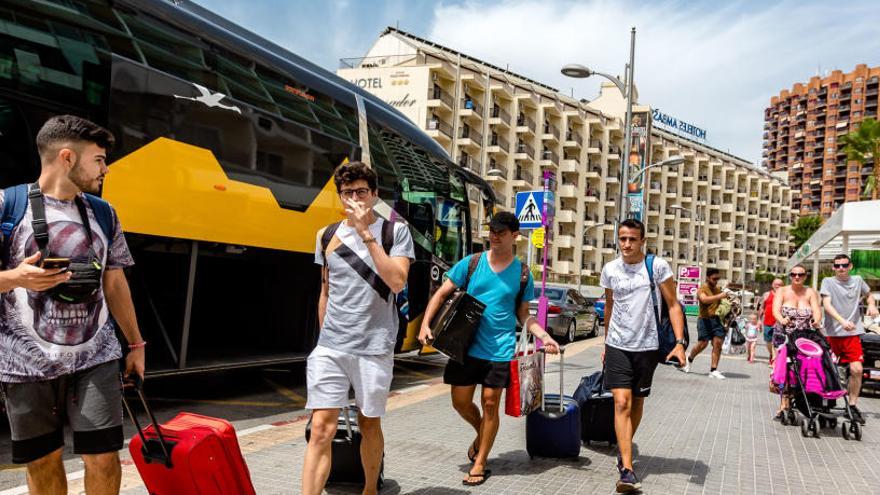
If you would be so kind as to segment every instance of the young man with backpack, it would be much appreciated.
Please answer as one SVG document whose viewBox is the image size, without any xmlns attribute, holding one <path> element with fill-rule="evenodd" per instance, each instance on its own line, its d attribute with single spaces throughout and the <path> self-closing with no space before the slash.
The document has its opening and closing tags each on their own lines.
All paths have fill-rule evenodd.
<svg viewBox="0 0 880 495">
<path fill-rule="evenodd" d="M 345 208 L 346 220 L 326 227 L 317 233 L 315 262 L 322 266 L 322 284 L 318 306 L 319 342 L 307 361 L 307 409 L 312 410 L 311 434 L 303 465 L 302 492 L 307 495 L 320 495 L 327 481 L 331 465 L 331 443 L 336 433 L 340 409 L 349 405 L 349 388 L 354 389 L 358 415 L 357 421 L 362 437 L 360 452 L 365 476 L 364 494 L 376 493 L 384 447 L 381 425 L 392 380 L 393 355 L 398 329 L 398 315 L 394 297 L 406 286 L 410 264 L 415 258 L 413 243 L 407 226 L 402 223 L 390 223 L 375 215 L 373 208 L 378 199 L 378 178 L 374 170 L 359 161 L 339 165 L 334 174 L 334 184 Z"/>
<path fill-rule="evenodd" d="M 706 282 L 698 290 L 699 311 L 698 318 L 698 343 L 691 352 L 683 369 L 684 373 L 689 373 L 694 359 L 712 342 L 711 364 L 709 373 L 710 377 L 722 380 L 726 378 L 717 368 L 719 364 L 724 339 L 727 331 L 717 312 L 722 300 L 730 297 L 718 285 L 721 276 L 719 270 L 715 268 L 708 268 L 706 272 Z"/>
<path fill-rule="evenodd" d="M 125 360 L 125 374 L 144 374 L 144 347 L 123 268 L 134 265 L 118 220 L 111 206 L 96 196 L 108 171 L 106 157 L 115 140 L 110 132 L 87 120 L 69 115 L 50 118 L 37 133 L 36 142 L 41 162 L 41 173 L 37 182 L 6 188 L 2 195 L 2 270 L 0 274 L 0 357 L 0 395 L 4 395 L 11 430 L 13 463 L 27 463 L 27 480 L 31 494 L 67 494 L 67 481 L 62 460 L 65 422 L 73 432 L 74 453 L 81 455 L 85 468 L 85 485 L 88 495 L 119 493 L 121 474 L 118 451 L 123 445 L 120 360 L 122 353 L 115 329 L 118 324 L 131 351 Z"/>
<path fill-rule="evenodd" d="M 472 465 L 462 483 L 468 486 L 483 484 L 492 472 L 485 467 L 499 427 L 499 410 L 502 392 L 509 385 L 510 365 L 516 344 L 517 318 L 524 328 L 541 340 L 547 352 L 554 354 L 559 352 L 559 346 L 529 313 L 529 303 L 534 297 L 534 283 L 527 266 L 514 255 L 513 248 L 519 233 L 519 221 L 513 213 L 501 211 L 495 214 L 489 224 L 490 251 L 465 257 L 447 272 L 447 278 L 428 303 L 418 340 L 424 345 L 433 338 L 429 324 L 442 304 L 458 287 L 467 286 L 467 293 L 486 305 L 479 327 L 463 364 L 450 360 L 444 372 L 444 383 L 450 384 L 453 408 L 476 430 L 476 437 L 469 445 L 467 456 Z M 477 384 L 482 386 L 481 398 L 482 412 L 473 401 Z"/>
<path fill-rule="evenodd" d="M 600 285 L 605 288 L 606 308 L 605 329 L 604 376 L 605 388 L 611 391 L 614 399 L 614 423 L 619 449 L 617 464 L 619 479 L 616 488 L 619 493 L 639 490 L 642 486 L 633 470 L 632 443 L 643 414 L 644 400 L 651 392 L 653 376 L 660 359 L 676 360 L 681 364 L 685 363 L 684 315 L 676 296 L 672 270 L 666 261 L 653 255 L 645 256 L 642 250 L 645 240 L 645 228 L 642 222 L 628 218 L 619 225 L 618 238 L 621 256 L 604 265 L 600 278 Z M 661 357 L 658 330 L 661 301 L 665 302 L 676 341 L 672 351 Z"/>
</svg>

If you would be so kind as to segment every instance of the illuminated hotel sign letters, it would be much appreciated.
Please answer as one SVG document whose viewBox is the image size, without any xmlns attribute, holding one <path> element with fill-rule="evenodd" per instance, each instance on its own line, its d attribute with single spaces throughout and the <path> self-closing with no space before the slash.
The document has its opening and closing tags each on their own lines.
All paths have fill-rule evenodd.
<svg viewBox="0 0 880 495">
<path fill-rule="evenodd" d="M 692 136 L 699 139 L 706 140 L 706 131 L 703 129 L 695 126 L 684 121 L 677 120 L 676 118 L 663 113 L 658 109 L 654 109 L 652 118 L 655 123 L 659 124 Z"/>
</svg>

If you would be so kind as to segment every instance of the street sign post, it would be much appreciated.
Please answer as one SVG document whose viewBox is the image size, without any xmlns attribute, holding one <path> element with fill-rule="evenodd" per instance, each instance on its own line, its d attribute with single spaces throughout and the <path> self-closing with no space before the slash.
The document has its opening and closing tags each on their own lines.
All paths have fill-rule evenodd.
<svg viewBox="0 0 880 495">
<path fill-rule="evenodd" d="M 547 320 L 548 300 L 546 296 L 546 285 L 548 266 L 548 252 L 553 239 L 553 229 L 552 225 L 555 214 L 555 197 L 556 181 L 555 174 L 551 171 L 545 170 L 543 175 L 544 181 L 544 185 L 542 211 L 542 225 L 546 232 L 544 237 L 545 247 L 543 250 L 542 277 L 542 283 L 541 294 L 539 298 L 537 317 L 539 323 L 543 328 L 547 329 Z M 539 341 L 536 341 L 536 348 L 540 348 L 543 344 Z"/>
<path fill-rule="evenodd" d="M 520 230 L 527 230 L 536 229 L 543 226 L 543 219 L 544 191 L 525 191 L 516 193 L 516 201 L 515 214 L 520 223 Z"/>
</svg>

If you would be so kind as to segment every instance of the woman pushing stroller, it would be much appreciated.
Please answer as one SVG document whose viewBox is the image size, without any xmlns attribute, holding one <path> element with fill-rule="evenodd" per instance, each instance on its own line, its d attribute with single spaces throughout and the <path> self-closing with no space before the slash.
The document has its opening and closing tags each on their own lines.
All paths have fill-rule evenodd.
<svg viewBox="0 0 880 495">
<path fill-rule="evenodd" d="M 815 333 L 815 338 L 810 340 L 822 341 L 822 338 L 817 329 L 821 328 L 822 316 L 818 293 L 813 289 L 804 285 L 807 272 L 803 265 L 797 264 L 790 271 L 791 284 L 781 288 L 773 300 L 773 313 L 777 323 L 773 338 L 773 346 L 776 348 L 787 343 L 788 337 L 798 333 Z M 774 419 L 781 420 L 789 406 L 789 398 L 782 393 L 779 409 Z"/>
</svg>

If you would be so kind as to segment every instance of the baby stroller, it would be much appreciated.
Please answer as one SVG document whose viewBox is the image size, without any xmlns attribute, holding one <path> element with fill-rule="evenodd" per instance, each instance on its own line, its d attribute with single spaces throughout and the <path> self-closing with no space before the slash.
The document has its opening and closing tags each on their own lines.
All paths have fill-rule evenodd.
<svg viewBox="0 0 880 495">
<path fill-rule="evenodd" d="M 778 388 L 779 392 L 788 398 L 788 407 L 783 411 L 782 424 L 799 425 L 803 436 L 819 437 L 821 428 L 837 428 L 838 418 L 842 418 L 841 433 L 844 439 L 853 438 L 860 441 L 862 437 L 861 425 L 853 419 L 846 389 L 842 386 L 839 374 L 831 351 L 821 335 L 812 331 L 795 331 L 788 335 L 784 344 L 780 346 L 771 380 Z M 843 407 L 837 407 L 837 401 L 843 397 Z"/>
</svg>

